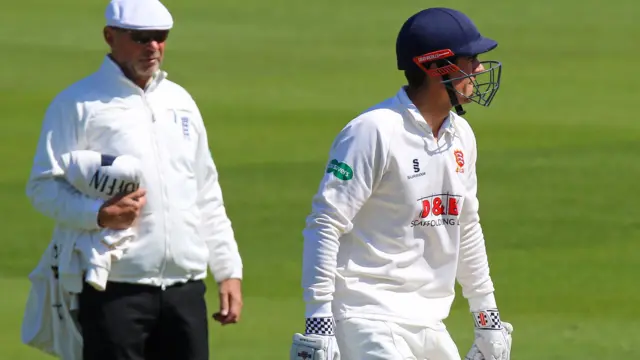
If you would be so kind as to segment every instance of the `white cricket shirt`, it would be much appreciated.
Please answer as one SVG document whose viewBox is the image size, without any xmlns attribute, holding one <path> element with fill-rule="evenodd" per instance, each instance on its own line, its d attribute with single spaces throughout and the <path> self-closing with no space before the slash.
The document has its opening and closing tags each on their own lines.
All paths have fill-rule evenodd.
<svg viewBox="0 0 640 360">
<path fill-rule="evenodd" d="M 226 213 L 216 167 L 209 150 L 206 130 L 197 105 L 185 89 L 166 79 L 166 73 L 160 70 L 144 91 L 125 77 L 119 67 L 107 55 L 98 71 L 76 82 L 57 95 L 48 108 L 44 120 L 26 192 L 36 209 L 56 222 L 53 237 L 65 237 L 79 232 L 100 230 L 97 224 L 97 212 L 103 201 L 94 199 L 80 193 L 62 179 L 61 155 L 76 150 L 90 150 L 115 156 L 130 155 L 140 159 L 142 177 L 139 185 L 147 190 L 147 203 L 135 225 L 138 236 L 121 259 L 112 263 L 109 275 L 111 281 L 138 283 L 164 287 L 175 283 L 205 278 L 209 266 L 217 282 L 229 278 L 242 278 L 242 264 L 231 223 Z"/>
<path fill-rule="evenodd" d="M 312 209 L 304 228 L 303 286 L 307 317 L 334 316 L 337 320 L 349 317 L 359 317 L 426 326 L 438 326 L 448 316 L 455 294 L 454 286 L 457 277 L 472 308 L 495 307 L 494 288 L 490 276 L 483 235 L 478 214 L 475 135 L 466 120 L 452 112 L 445 121 L 436 141 L 429 126 L 407 96 L 403 87 L 395 96 L 372 107 L 348 123 L 335 139 L 330 149 L 327 168 L 312 202 Z"/>
</svg>

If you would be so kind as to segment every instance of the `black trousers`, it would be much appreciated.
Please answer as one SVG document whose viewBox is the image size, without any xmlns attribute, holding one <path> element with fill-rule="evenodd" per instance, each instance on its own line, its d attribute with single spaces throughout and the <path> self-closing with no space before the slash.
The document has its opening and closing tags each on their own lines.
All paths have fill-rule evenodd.
<svg viewBox="0 0 640 360">
<path fill-rule="evenodd" d="M 83 360 L 209 360 L 208 333 L 208 317 L 205 299 L 206 286 L 203 281 L 194 281 L 169 287 L 164 290 L 158 287 L 121 283 L 108 282 L 104 292 L 98 291 L 86 283 L 79 297 L 79 308 L 78 319 L 82 330 L 83 342 Z"/>
</svg>

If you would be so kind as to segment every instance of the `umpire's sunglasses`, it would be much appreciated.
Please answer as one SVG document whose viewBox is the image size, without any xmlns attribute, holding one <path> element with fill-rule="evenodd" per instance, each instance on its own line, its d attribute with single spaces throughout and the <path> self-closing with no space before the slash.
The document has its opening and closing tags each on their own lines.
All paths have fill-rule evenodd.
<svg viewBox="0 0 640 360">
<path fill-rule="evenodd" d="M 169 34 L 169 30 L 133 30 L 114 27 L 116 31 L 128 33 L 131 40 L 139 44 L 146 45 L 152 41 L 156 41 L 157 43 L 161 43 L 165 42 Z"/>
</svg>

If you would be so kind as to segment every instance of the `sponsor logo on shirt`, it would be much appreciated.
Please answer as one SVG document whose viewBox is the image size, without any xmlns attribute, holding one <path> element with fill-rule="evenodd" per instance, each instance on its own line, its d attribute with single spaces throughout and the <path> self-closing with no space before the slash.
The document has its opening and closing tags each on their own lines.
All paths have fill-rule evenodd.
<svg viewBox="0 0 640 360">
<path fill-rule="evenodd" d="M 412 160 L 414 174 L 411 175 L 407 175 L 407 179 L 409 180 L 426 175 L 426 172 L 422 171 L 421 172 L 420 164 L 418 159 L 413 159 L 413 162 Z"/>
<path fill-rule="evenodd" d="M 353 178 L 353 171 L 351 167 L 345 163 L 334 159 L 332 159 L 327 168 L 326 173 L 331 173 L 337 178 L 341 180 L 349 180 Z"/>
<path fill-rule="evenodd" d="M 418 214 L 418 217 L 411 222 L 412 227 L 422 226 L 425 227 L 450 226 L 455 226 L 459 225 L 459 203 L 463 196 L 452 194 L 439 194 L 422 198 L 417 200 L 420 203 L 421 209 Z"/>
<path fill-rule="evenodd" d="M 407 175 L 407 179 L 410 180 L 418 177 L 425 176 L 426 174 L 426 172 L 420 172 L 420 173 L 409 175 Z"/>
</svg>

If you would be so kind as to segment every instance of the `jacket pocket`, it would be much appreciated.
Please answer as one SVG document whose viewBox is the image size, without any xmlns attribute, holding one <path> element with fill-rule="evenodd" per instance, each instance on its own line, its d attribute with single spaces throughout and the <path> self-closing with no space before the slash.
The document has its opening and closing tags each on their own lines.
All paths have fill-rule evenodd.
<svg viewBox="0 0 640 360">
<path fill-rule="evenodd" d="M 183 235 L 175 240 L 179 243 L 174 246 L 176 250 L 175 258 L 177 263 L 183 268 L 190 272 L 194 273 L 206 271 L 208 263 L 209 253 L 206 242 L 199 236 L 199 228 L 201 225 L 201 221 L 198 210 L 190 209 L 179 212 L 182 227 L 184 231 L 180 231 Z"/>
</svg>

